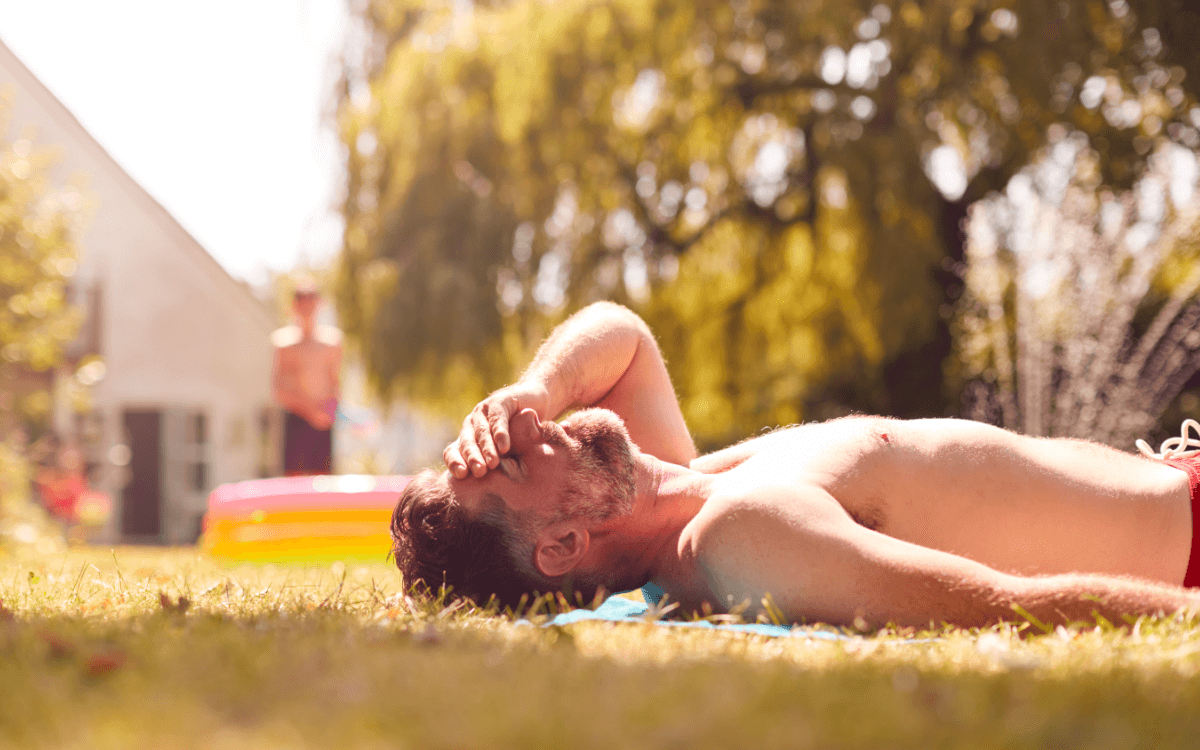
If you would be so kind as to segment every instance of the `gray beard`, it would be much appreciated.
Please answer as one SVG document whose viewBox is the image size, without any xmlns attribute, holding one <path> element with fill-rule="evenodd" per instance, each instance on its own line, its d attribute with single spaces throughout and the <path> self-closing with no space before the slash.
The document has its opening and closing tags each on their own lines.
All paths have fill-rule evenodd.
<svg viewBox="0 0 1200 750">
<path fill-rule="evenodd" d="M 551 522 L 580 518 L 593 521 L 603 521 L 631 513 L 635 502 L 635 450 L 623 423 L 617 415 L 606 409 L 593 408 L 579 411 L 567 418 L 562 424 L 546 430 L 545 440 L 572 451 L 574 463 L 570 485 L 565 487 Z"/>
</svg>

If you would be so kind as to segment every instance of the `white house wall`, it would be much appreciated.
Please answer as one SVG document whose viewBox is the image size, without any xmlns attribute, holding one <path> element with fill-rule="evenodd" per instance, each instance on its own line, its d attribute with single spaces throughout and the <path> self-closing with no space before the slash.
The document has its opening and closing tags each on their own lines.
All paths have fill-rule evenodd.
<svg viewBox="0 0 1200 750">
<path fill-rule="evenodd" d="M 121 414 L 126 408 L 199 409 L 209 414 L 209 486 L 254 477 L 259 471 L 258 422 L 261 410 L 271 405 L 269 385 L 272 352 L 268 337 L 274 326 L 271 317 L 243 285 L 231 278 L 201 246 L 109 156 L 50 92 L 0 42 L 0 90 L 9 89 L 12 119 L 7 137 L 18 137 L 30 126 L 36 128 L 35 147 L 54 147 L 63 157 L 56 173 L 59 183 L 79 173 L 87 175 L 92 213 L 80 240 L 81 256 L 75 283 L 82 288 L 98 282 L 102 289 L 101 350 L 108 374 L 92 391 L 94 405 L 103 418 L 105 448 L 121 442 Z M 186 538 L 204 504 L 204 493 L 179 493 L 163 499 L 164 540 Z M 121 469 L 111 466 L 98 473 L 98 482 L 120 506 Z M 120 528 L 118 519 L 113 520 L 110 537 Z"/>
</svg>

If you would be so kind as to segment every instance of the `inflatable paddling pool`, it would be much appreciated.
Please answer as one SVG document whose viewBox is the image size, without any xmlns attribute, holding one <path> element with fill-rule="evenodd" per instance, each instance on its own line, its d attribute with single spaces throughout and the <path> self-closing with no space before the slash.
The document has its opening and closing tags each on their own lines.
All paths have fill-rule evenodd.
<svg viewBox="0 0 1200 750">
<path fill-rule="evenodd" d="M 391 513 L 410 477 L 345 475 L 272 478 L 222 485 L 211 493 L 203 524 L 201 547 L 212 556 L 234 561 L 279 562 L 326 562 L 334 560 L 384 561 L 391 546 L 389 530 Z"/>
</svg>

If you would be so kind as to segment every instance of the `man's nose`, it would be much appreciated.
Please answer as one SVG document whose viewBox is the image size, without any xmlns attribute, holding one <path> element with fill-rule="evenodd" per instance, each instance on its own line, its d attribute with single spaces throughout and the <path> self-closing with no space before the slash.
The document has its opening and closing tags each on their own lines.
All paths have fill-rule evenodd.
<svg viewBox="0 0 1200 750">
<path fill-rule="evenodd" d="M 540 442 L 542 435 L 540 420 L 534 410 L 526 408 L 514 415 L 509 423 L 509 428 L 512 451 L 518 451 Z"/>
</svg>

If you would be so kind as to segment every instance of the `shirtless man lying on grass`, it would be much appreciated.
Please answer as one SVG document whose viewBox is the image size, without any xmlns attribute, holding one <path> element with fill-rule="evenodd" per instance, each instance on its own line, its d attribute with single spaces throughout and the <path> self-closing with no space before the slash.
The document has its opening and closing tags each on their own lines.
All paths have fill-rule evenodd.
<svg viewBox="0 0 1200 750">
<path fill-rule="evenodd" d="M 1061 623 L 1200 608 L 1200 593 L 1184 588 L 1200 584 L 1200 557 L 1193 552 L 1193 509 L 1200 473 L 1191 461 L 1156 461 L 1079 440 L 1030 438 L 981 423 L 951 419 L 898 420 L 876 417 L 850 417 L 778 430 L 698 458 L 655 340 L 645 323 L 626 308 L 602 302 L 581 311 L 553 331 L 520 381 L 489 396 L 466 418 L 459 438 L 444 450 L 446 471 L 427 470 L 414 478 L 399 500 L 392 521 L 395 560 L 409 582 L 419 580 L 485 602 L 494 594 L 501 604 L 514 604 L 524 592 L 576 591 L 589 602 L 597 589 L 622 592 L 653 582 L 687 613 L 720 613 L 748 605 L 746 618 L 764 612 L 794 622 L 977 626 L 1030 614 L 1043 622 Z M 577 407 L 560 425 L 552 420 Z"/>
</svg>

